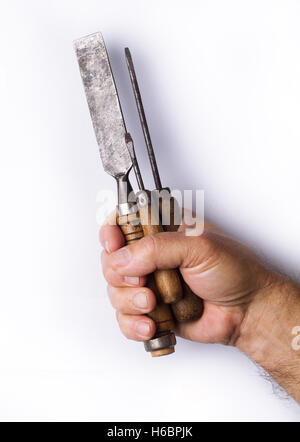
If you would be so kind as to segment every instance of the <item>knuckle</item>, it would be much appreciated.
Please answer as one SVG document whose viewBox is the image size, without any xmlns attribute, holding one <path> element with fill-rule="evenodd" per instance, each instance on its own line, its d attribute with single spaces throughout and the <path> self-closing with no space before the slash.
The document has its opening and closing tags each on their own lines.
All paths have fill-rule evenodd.
<svg viewBox="0 0 300 442">
<path fill-rule="evenodd" d="M 115 290 L 111 285 L 108 285 L 107 288 L 107 292 L 111 305 L 115 308 L 117 308 L 117 301 L 116 297 Z"/>
<path fill-rule="evenodd" d="M 102 250 L 100 256 L 100 261 L 103 268 L 105 265 L 106 258 L 106 254 L 105 250 Z"/>
<path fill-rule="evenodd" d="M 107 281 L 110 285 L 112 281 L 111 280 L 111 270 L 108 268 L 104 266 L 102 269 L 103 273 L 103 275 L 106 281 Z"/>
<path fill-rule="evenodd" d="M 160 239 L 158 236 L 159 235 L 151 234 L 146 236 L 142 239 L 143 248 L 144 247 L 147 253 L 148 254 L 152 256 L 156 255 L 160 247 L 161 240 Z"/>
<path fill-rule="evenodd" d="M 132 332 L 132 328 L 134 328 L 130 326 L 130 320 L 124 318 L 124 316 L 121 312 L 117 311 L 117 315 L 116 315 L 120 330 L 124 336 L 128 339 L 133 339 Z"/>
<path fill-rule="evenodd" d="M 197 266 L 200 262 L 203 266 L 205 264 L 209 265 L 213 264 L 216 260 L 218 254 L 216 244 L 212 236 L 213 234 L 210 232 L 206 232 L 201 235 L 197 237 L 193 237 L 192 241 L 189 246 L 187 250 L 187 254 L 185 262 L 185 266 L 192 267 Z"/>
<path fill-rule="evenodd" d="M 116 286 L 121 282 L 122 278 L 111 269 L 109 268 L 103 272 L 105 280 L 106 280 L 108 284 L 112 286 Z"/>
<path fill-rule="evenodd" d="M 107 263 L 107 259 L 106 252 L 104 250 L 101 252 L 100 259 L 100 263 L 104 276 L 107 272 L 109 267 Z"/>
<path fill-rule="evenodd" d="M 123 313 L 118 309 L 116 311 L 116 318 L 119 325 L 122 331 L 124 331 L 125 327 L 127 330 L 128 326 L 128 315 L 126 315 Z"/>
<path fill-rule="evenodd" d="M 117 310 L 116 309 L 116 314 L 115 312 L 117 322 L 118 322 L 120 328 L 121 328 L 122 314 Z"/>
</svg>

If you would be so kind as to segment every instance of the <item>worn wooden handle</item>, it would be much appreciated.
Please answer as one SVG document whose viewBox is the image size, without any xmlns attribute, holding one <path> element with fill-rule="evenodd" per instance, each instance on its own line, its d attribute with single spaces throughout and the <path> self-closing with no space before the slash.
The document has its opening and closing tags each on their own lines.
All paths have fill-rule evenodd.
<svg viewBox="0 0 300 442">
<path fill-rule="evenodd" d="M 176 269 L 166 269 L 161 270 L 157 270 L 154 272 L 154 276 L 157 288 L 164 303 L 169 304 L 175 303 L 181 299 L 183 295 L 182 287 L 180 279 L 178 273 Z M 143 228 L 144 236 L 150 235 L 154 235 L 164 231 L 159 218 L 159 209 L 154 207 L 149 204 L 139 205 L 139 211 L 142 228 Z M 142 195 L 140 194 L 138 197 Z"/>
<path fill-rule="evenodd" d="M 154 311 L 153 311 L 147 315 L 153 319 L 156 324 L 156 336 L 164 333 L 170 330 L 173 330 L 175 326 L 174 320 L 170 306 L 164 303 L 161 298 L 155 281 L 154 274 L 150 274 L 147 279 L 147 285 L 154 293 L 156 297 L 157 301 L 157 305 Z"/>
<path fill-rule="evenodd" d="M 153 274 L 148 276 L 147 285 L 155 294 L 157 301 L 156 309 L 147 315 L 153 319 L 156 325 L 156 332 L 154 338 L 159 336 L 163 333 L 167 332 L 173 329 L 175 325 L 172 313 L 170 307 L 162 301 L 160 294 L 156 286 Z M 128 215 L 117 217 L 117 222 L 125 238 L 126 244 L 130 244 L 135 241 L 141 239 L 143 236 L 143 230 L 141 225 L 139 222 L 139 214 L 131 214 Z"/>
<path fill-rule="evenodd" d="M 185 282 L 182 277 L 180 277 L 182 285 L 183 291 L 183 298 L 176 303 L 172 305 L 172 310 L 175 317 L 177 321 L 182 322 L 186 321 L 199 319 L 202 315 L 203 311 L 203 302 L 201 298 L 194 294 L 190 288 Z M 176 200 L 171 196 L 170 203 L 170 224 L 164 226 L 164 230 L 167 231 L 173 232 L 178 230 L 179 226 L 175 224 L 175 214 L 178 209 L 178 204 Z"/>
<path fill-rule="evenodd" d="M 142 226 L 141 226 L 138 214 L 134 213 L 133 214 L 125 215 L 118 217 L 117 218 L 117 223 L 121 229 L 122 232 L 124 236 L 126 243 L 126 244 L 130 244 L 135 241 L 140 239 L 144 236 Z"/>
<path fill-rule="evenodd" d="M 177 321 L 181 322 L 190 321 L 198 319 L 202 316 L 204 307 L 202 299 L 195 295 L 188 285 L 182 280 L 183 294 L 184 292 L 183 298 L 176 303 L 171 306 L 173 314 Z"/>
</svg>

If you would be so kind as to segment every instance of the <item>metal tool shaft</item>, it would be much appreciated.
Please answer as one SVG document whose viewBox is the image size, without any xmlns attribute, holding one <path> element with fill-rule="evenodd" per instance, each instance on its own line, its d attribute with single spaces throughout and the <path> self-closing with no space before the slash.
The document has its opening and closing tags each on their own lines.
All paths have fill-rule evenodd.
<svg viewBox="0 0 300 442">
<path fill-rule="evenodd" d="M 133 141 L 129 132 L 125 134 L 125 139 L 128 151 L 131 158 L 132 163 L 139 189 L 140 190 L 145 190 L 144 184 L 143 181 L 138 162 L 136 156 Z"/>
<path fill-rule="evenodd" d="M 136 102 L 140 120 L 146 144 L 149 158 L 155 183 L 156 189 L 161 190 L 162 186 L 159 174 L 155 156 L 152 143 L 148 126 L 144 109 L 137 79 L 133 62 L 131 54 L 129 48 L 125 48 L 125 54 L 128 68 L 132 86 Z"/>
</svg>

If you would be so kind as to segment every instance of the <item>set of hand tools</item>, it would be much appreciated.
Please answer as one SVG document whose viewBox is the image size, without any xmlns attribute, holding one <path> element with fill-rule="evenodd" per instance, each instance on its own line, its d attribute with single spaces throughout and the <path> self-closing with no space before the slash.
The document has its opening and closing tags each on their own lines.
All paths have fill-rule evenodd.
<svg viewBox="0 0 300 442">
<path fill-rule="evenodd" d="M 175 222 L 175 213 L 178 208 L 176 200 L 172 197 L 169 188 L 163 188 L 158 170 L 135 70 L 130 51 L 126 47 L 125 55 L 135 99 L 144 136 L 155 184 L 155 190 L 151 191 L 145 189 L 143 180 L 135 153 L 133 141 L 130 135 L 127 131 L 107 51 L 101 33 L 95 33 L 76 40 L 74 45 L 87 100 L 104 170 L 116 179 L 118 191 L 117 222 L 125 238 L 126 244 L 130 244 L 147 235 L 152 235 L 165 231 L 176 231 L 179 226 Z M 176 342 L 174 331 L 176 321 L 186 321 L 195 320 L 201 317 L 203 310 L 203 304 L 201 299 L 195 295 L 183 280 L 180 273 L 177 269 L 161 269 L 147 276 L 147 286 L 152 289 L 156 296 L 157 302 L 156 309 L 148 314 L 156 323 L 156 332 L 153 338 L 144 343 L 146 351 L 151 352 L 152 356 L 160 356 L 173 353 Z M 135 195 L 129 180 L 129 173 L 133 167 L 139 190 Z M 163 217 L 171 222 L 162 222 L 162 215 L 163 207 L 169 211 L 167 218 L 164 213 Z"/>
</svg>

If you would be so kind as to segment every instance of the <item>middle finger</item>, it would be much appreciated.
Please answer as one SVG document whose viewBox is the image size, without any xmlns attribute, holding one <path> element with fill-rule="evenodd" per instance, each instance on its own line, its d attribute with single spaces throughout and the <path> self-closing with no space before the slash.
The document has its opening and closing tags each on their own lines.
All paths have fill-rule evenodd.
<svg viewBox="0 0 300 442">
<path fill-rule="evenodd" d="M 150 289 L 146 287 L 128 288 L 123 288 L 115 287 L 108 285 L 107 290 L 112 306 L 122 313 L 135 315 L 148 313 L 154 310 L 156 303 L 156 299 L 154 293 Z"/>
</svg>

